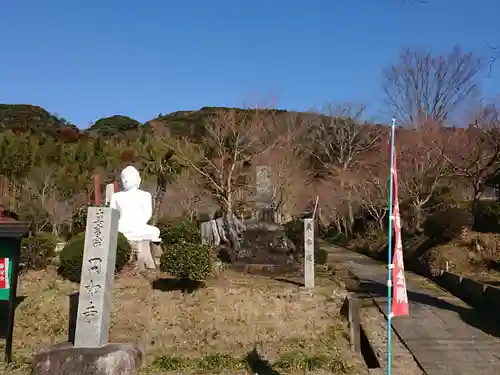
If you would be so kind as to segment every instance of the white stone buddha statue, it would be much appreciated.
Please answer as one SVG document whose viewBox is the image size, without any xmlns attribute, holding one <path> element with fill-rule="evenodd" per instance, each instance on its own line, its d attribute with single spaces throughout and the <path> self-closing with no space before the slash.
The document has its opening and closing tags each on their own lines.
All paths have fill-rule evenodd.
<svg viewBox="0 0 500 375">
<path fill-rule="evenodd" d="M 121 173 L 121 180 L 124 191 L 114 193 L 111 198 L 110 207 L 118 210 L 120 214 L 118 229 L 130 242 L 141 241 L 160 242 L 160 231 L 156 226 L 147 225 L 152 216 L 152 197 L 150 193 L 139 189 L 141 181 L 140 175 L 137 169 L 132 166 L 127 166 Z"/>
</svg>

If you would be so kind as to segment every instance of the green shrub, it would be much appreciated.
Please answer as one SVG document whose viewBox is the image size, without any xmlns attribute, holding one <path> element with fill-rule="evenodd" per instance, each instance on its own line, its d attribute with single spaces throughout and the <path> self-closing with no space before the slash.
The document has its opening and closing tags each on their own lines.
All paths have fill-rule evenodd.
<svg viewBox="0 0 500 375">
<path fill-rule="evenodd" d="M 350 239 L 346 234 L 337 232 L 330 237 L 325 238 L 329 241 L 329 242 L 338 246 L 345 247 L 349 244 Z"/>
<path fill-rule="evenodd" d="M 57 238 L 50 233 L 40 232 L 35 235 L 22 240 L 20 255 L 20 261 L 24 266 L 25 269 L 41 270 L 47 267 L 52 259 L 55 255 L 55 248 L 57 244 Z"/>
<path fill-rule="evenodd" d="M 284 224 L 284 230 L 286 235 L 288 239 L 294 243 L 296 247 L 303 246 L 304 238 L 303 236 L 304 232 L 304 224 L 302 220 L 298 219 L 294 219 Z"/>
<path fill-rule="evenodd" d="M 359 252 L 368 256 L 374 259 L 383 261 L 387 259 L 388 253 L 388 237 L 386 232 L 375 227 L 368 227 L 365 233 L 356 235 L 349 243 L 347 247 L 355 251 Z"/>
<path fill-rule="evenodd" d="M 469 210 L 456 207 L 447 209 L 448 210 L 439 211 L 429 216 L 424 223 L 424 234 L 432 240 L 440 242 L 446 242 L 458 237 L 463 229 L 472 225 L 473 221 L 473 217 Z"/>
<path fill-rule="evenodd" d="M 294 219 L 284 225 L 285 234 L 288 239 L 293 242 L 295 246 L 294 258 L 297 262 L 304 259 L 304 224 L 303 220 L 298 219 Z M 322 265 L 326 263 L 328 259 L 328 255 L 327 250 L 321 249 L 315 237 L 314 252 L 315 264 Z"/>
<path fill-rule="evenodd" d="M 326 264 L 328 260 L 328 253 L 325 249 L 315 246 L 315 256 L 314 254 L 315 260 L 315 264 L 322 265 Z"/>
<path fill-rule="evenodd" d="M 212 250 L 210 246 L 204 245 L 197 243 L 177 243 L 169 246 L 163 253 L 160 260 L 160 267 L 161 271 L 181 279 L 186 279 L 196 281 L 205 279 L 212 272 Z"/>
<path fill-rule="evenodd" d="M 477 201 L 476 211 L 474 214 L 474 230 L 479 232 L 500 233 L 500 202 L 494 201 Z"/>
<path fill-rule="evenodd" d="M 87 216 L 87 212 L 88 206 L 87 207 L 86 205 L 81 207 L 76 210 L 72 217 L 72 230 L 73 234 L 76 234 L 84 232 L 86 227 Z"/>
<path fill-rule="evenodd" d="M 124 235 L 120 233 L 118 233 L 117 245 L 117 249 L 115 265 L 115 272 L 118 273 L 122 271 L 126 264 L 130 261 L 132 253 L 132 249 L 130 244 Z"/>
<path fill-rule="evenodd" d="M 168 246 L 180 243 L 201 243 L 201 236 L 198 228 L 195 223 L 185 219 L 179 219 L 161 218 L 157 225 L 160 230 L 160 235 L 163 245 Z"/>
<path fill-rule="evenodd" d="M 84 249 L 85 233 L 79 233 L 69 240 L 69 241 L 60 253 L 60 262 L 59 273 L 65 278 L 74 282 L 80 282 Z M 118 233 L 117 249 L 116 256 L 115 272 L 118 273 L 122 270 L 129 260 L 132 252 L 131 246 L 125 237 L 120 233 Z"/>
<path fill-rule="evenodd" d="M 83 259 L 84 242 L 85 238 L 85 233 L 79 233 L 69 240 L 59 255 L 60 261 L 59 272 L 62 277 L 71 281 L 75 282 L 79 282 L 81 277 L 81 271 Z"/>
</svg>

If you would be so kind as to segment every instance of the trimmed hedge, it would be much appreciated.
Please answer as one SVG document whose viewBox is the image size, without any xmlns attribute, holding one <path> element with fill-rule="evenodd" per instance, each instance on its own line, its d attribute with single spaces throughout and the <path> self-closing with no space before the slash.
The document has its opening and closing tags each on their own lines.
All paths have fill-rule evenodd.
<svg viewBox="0 0 500 375">
<path fill-rule="evenodd" d="M 446 242 L 458 237 L 464 228 L 471 227 L 473 223 L 473 217 L 469 210 L 462 208 L 455 207 L 445 210 L 436 212 L 427 218 L 424 224 L 424 234 L 432 240 L 440 242 Z"/>
<path fill-rule="evenodd" d="M 201 234 L 196 224 L 186 219 L 179 219 L 161 218 L 157 225 L 160 230 L 160 235 L 163 245 L 168 247 L 175 244 L 182 243 L 201 243 Z"/>
<path fill-rule="evenodd" d="M 476 211 L 474 214 L 474 230 L 479 232 L 500 233 L 500 202 L 494 201 L 477 201 Z"/>
<path fill-rule="evenodd" d="M 21 244 L 20 259 L 20 263 L 24 265 L 24 269 L 40 270 L 47 267 L 55 256 L 55 249 L 58 240 L 52 233 L 41 232 L 29 237 L 23 239 Z"/>
<path fill-rule="evenodd" d="M 79 233 L 69 240 L 69 241 L 60 253 L 60 263 L 59 272 L 62 277 L 71 281 L 79 283 L 80 282 L 83 258 L 85 237 L 85 233 Z M 118 232 L 117 250 L 116 257 L 115 272 L 118 273 L 123 269 L 131 257 L 132 251 L 131 247 L 124 235 Z"/>
<path fill-rule="evenodd" d="M 205 279 L 212 271 L 212 248 L 206 245 L 191 243 L 175 243 L 177 244 L 170 245 L 166 251 L 164 251 L 160 259 L 160 267 L 161 271 L 181 279 L 197 281 Z"/>
</svg>

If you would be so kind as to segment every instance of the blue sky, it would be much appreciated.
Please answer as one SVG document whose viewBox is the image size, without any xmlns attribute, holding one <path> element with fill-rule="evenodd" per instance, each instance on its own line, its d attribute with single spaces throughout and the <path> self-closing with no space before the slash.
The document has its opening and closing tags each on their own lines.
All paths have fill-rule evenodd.
<svg viewBox="0 0 500 375">
<path fill-rule="evenodd" d="M 396 60 L 401 49 L 407 47 L 427 47 L 437 52 L 448 52 L 455 43 L 479 54 L 489 54 L 488 43 L 500 46 L 499 0 L 428 0 L 424 5 L 408 0 L 148 0 L 88 0 L 84 1 L 52 0 L 0 0 L 0 31 L 2 47 L 0 57 L 0 103 L 26 103 L 39 105 L 84 128 L 100 117 L 123 113 L 144 122 L 161 113 L 194 109 L 204 106 L 235 106 L 260 104 L 295 110 L 319 108 L 326 102 L 351 102 L 367 104 L 371 115 L 382 121 L 388 120 L 382 113 L 381 69 Z M 488 97 L 500 93 L 500 67 L 496 67 L 492 76 L 483 79 L 483 93 Z"/>
</svg>

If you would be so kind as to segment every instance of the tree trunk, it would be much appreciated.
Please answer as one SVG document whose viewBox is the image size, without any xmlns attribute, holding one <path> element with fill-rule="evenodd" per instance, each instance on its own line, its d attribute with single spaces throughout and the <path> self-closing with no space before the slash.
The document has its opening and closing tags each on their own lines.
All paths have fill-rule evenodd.
<svg viewBox="0 0 500 375">
<path fill-rule="evenodd" d="M 474 222 L 477 215 L 477 214 L 479 202 L 481 195 L 481 187 L 480 183 L 474 183 L 473 188 L 474 195 L 472 205 L 472 212 L 473 220 Z"/>
<path fill-rule="evenodd" d="M 225 197 L 224 202 L 223 212 L 228 214 L 233 212 L 233 196 L 232 192 L 227 192 Z"/>
<path fill-rule="evenodd" d="M 152 218 L 151 223 L 152 221 L 152 225 L 156 225 L 157 222 L 161 204 L 166 191 L 166 182 L 162 180 L 164 179 L 158 178 L 157 179 L 157 185 L 154 198 L 154 204 Z"/>
<path fill-rule="evenodd" d="M 422 208 L 420 203 L 415 203 L 413 204 L 415 216 L 415 229 L 417 233 L 422 233 L 423 231 L 422 225 L 423 219 Z"/>
<path fill-rule="evenodd" d="M 345 234 L 347 235 L 351 233 L 354 225 L 354 214 L 353 210 L 351 193 L 349 190 L 347 193 L 347 198 L 348 216 L 347 220 L 345 224 L 346 233 Z M 345 192 L 345 186 L 346 184 L 343 175 L 342 176 L 340 180 L 340 185 L 343 192 Z M 343 172 L 343 174 L 346 173 L 347 168 L 344 167 Z"/>
<path fill-rule="evenodd" d="M 352 202 L 350 196 L 348 198 L 348 214 L 349 232 L 352 232 L 354 224 L 354 215 L 353 211 Z"/>
<path fill-rule="evenodd" d="M 342 234 L 342 229 L 340 221 L 338 216 L 336 215 L 334 219 L 334 222 L 337 229 L 337 232 L 340 234 Z"/>
<path fill-rule="evenodd" d="M 52 233 L 55 237 L 59 239 L 59 225 L 53 225 L 52 229 Z"/>
<path fill-rule="evenodd" d="M 345 217 L 341 217 L 341 223 L 343 228 L 342 233 L 347 236 L 349 236 L 349 225 Z"/>
<path fill-rule="evenodd" d="M 384 232 L 384 216 L 381 216 L 378 220 L 378 222 L 379 228 L 381 232 Z"/>
</svg>

